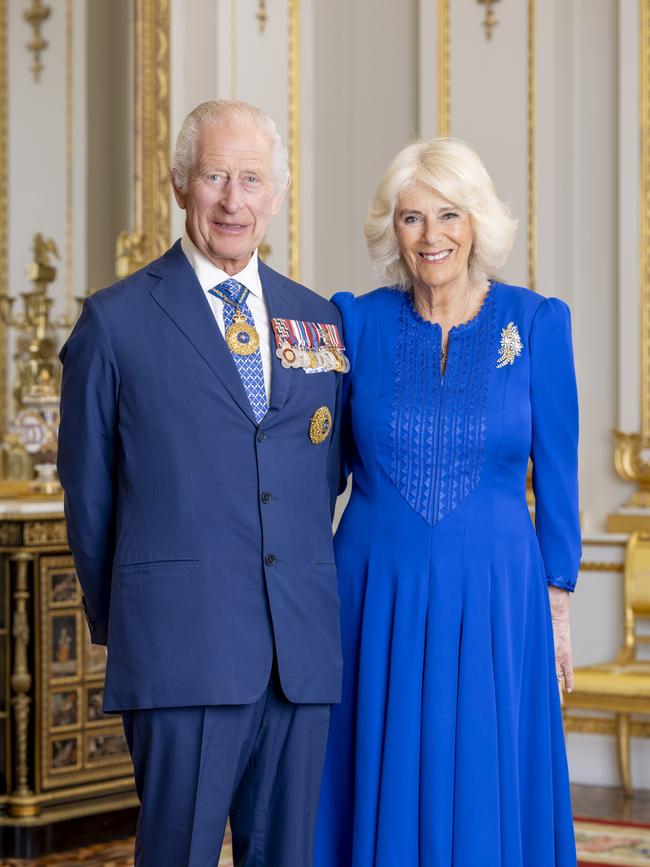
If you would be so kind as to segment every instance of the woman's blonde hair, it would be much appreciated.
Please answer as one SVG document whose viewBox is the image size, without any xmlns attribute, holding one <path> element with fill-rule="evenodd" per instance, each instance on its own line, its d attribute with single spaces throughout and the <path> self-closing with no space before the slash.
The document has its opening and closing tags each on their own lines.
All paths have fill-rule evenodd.
<svg viewBox="0 0 650 867">
<path fill-rule="evenodd" d="M 365 235 L 371 259 L 380 279 L 407 288 L 411 286 L 411 276 L 401 256 L 395 228 L 395 214 L 398 198 L 406 188 L 417 182 L 424 183 L 455 206 L 469 214 L 473 233 L 473 241 L 468 263 L 470 279 L 480 281 L 493 276 L 505 261 L 512 247 L 518 222 L 510 216 L 510 208 L 497 197 L 493 182 L 476 151 L 466 142 L 453 138 L 437 138 L 429 141 L 418 140 L 404 147 L 390 163 L 380 183 L 365 221 Z"/>
</svg>

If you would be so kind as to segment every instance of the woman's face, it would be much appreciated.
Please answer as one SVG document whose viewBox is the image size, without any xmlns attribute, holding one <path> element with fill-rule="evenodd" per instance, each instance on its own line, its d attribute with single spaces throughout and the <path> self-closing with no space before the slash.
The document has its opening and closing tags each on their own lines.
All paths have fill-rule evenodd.
<svg viewBox="0 0 650 867">
<path fill-rule="evenodd" d="M 416 182 L 408 187 L 398 198 L 395 216 L 395 228 L 402 258 L 412 278 L 414 286 L 421 289 L 437 288 L 462 289 L 466 287 L 469 274 L 468 262 L 473 240 L 471 221 L 468 213 L 456 207 L 423 182 Z"/>
</svg>

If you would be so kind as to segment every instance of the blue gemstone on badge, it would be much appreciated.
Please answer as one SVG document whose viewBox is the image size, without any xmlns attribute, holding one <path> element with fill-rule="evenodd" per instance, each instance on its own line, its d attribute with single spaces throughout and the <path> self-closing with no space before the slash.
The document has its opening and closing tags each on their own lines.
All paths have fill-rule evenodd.
<svg viewBox="0 0 650 867">
<path fill-rule="evenodd" d="M 242 344 L 247 344 L 249 343 L 251 338 L 249 334 L 243 331 L 238 333 L 237 338 L 238 342 Z"/>
</svg>

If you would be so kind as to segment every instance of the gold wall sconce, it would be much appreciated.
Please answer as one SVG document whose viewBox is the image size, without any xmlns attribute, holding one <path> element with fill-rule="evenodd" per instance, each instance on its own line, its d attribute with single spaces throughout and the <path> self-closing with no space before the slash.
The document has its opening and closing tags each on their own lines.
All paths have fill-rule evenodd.
<svg viewBox="0 0 650 867">
<path fill-rule="evenodd" d="M 39 81 L 43 66 L 41 59 L 41 55 L 49 45 L 48 41 L 43 38 L 41 31 L 42 25 L 51 16 L 51 7 L 43 5 L 42 0 L 31 0 L 30 7 L 23 12 L 23 19 L 32 27 L 33 33 L 32 39 L 27 43 L 26 47 L 33 55 L 33 60 L 31 68 L 35 81 Z"/>
<path fill-rule="evenodd" d="M 482 25 L 485 31 L 486 39 L 491 41 L 492 34 L 494 29 L 498 24 L 493 7 L 500 0 L 478 0 L 478 4 L 485 6 L 485 17 Z"/>
</svg>

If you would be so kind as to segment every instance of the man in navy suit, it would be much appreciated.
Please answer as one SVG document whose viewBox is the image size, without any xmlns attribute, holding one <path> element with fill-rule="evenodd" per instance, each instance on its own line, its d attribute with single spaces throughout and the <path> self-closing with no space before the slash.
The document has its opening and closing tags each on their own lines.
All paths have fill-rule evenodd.
<svg viewBox="0 0 650 867">
<path fill-rule="evenodd" d="M 80 319 L 62 351 L 63 373 L 59 457 L 69 534 L 93 642 L 108 645 L 104 709 L 123 714 L 141 806 L 136 843 L 138 867 L 215 867 L 228 815 L 231 821 L 235 863 L 244 867 L 308 867 L 312 862 L 314 825 L 331 702 L 339 701 L 341 670 L 336 579 L 331 536 L 331 516 L 338 480 L 337 406 L 345 360 L 339 337 L 340 319 L 334 305 L 259 262 L 257 252 L 272 217 L 278 213 L 289 183 L 286 152 L 271 119 L 245 102 L 219 101 L 198 105 L 182 125 L 170 174 L 177 203 L 186 211 L 185 234 L 168 252 L 135 274 L 86 300 Z"/>
</svg>

